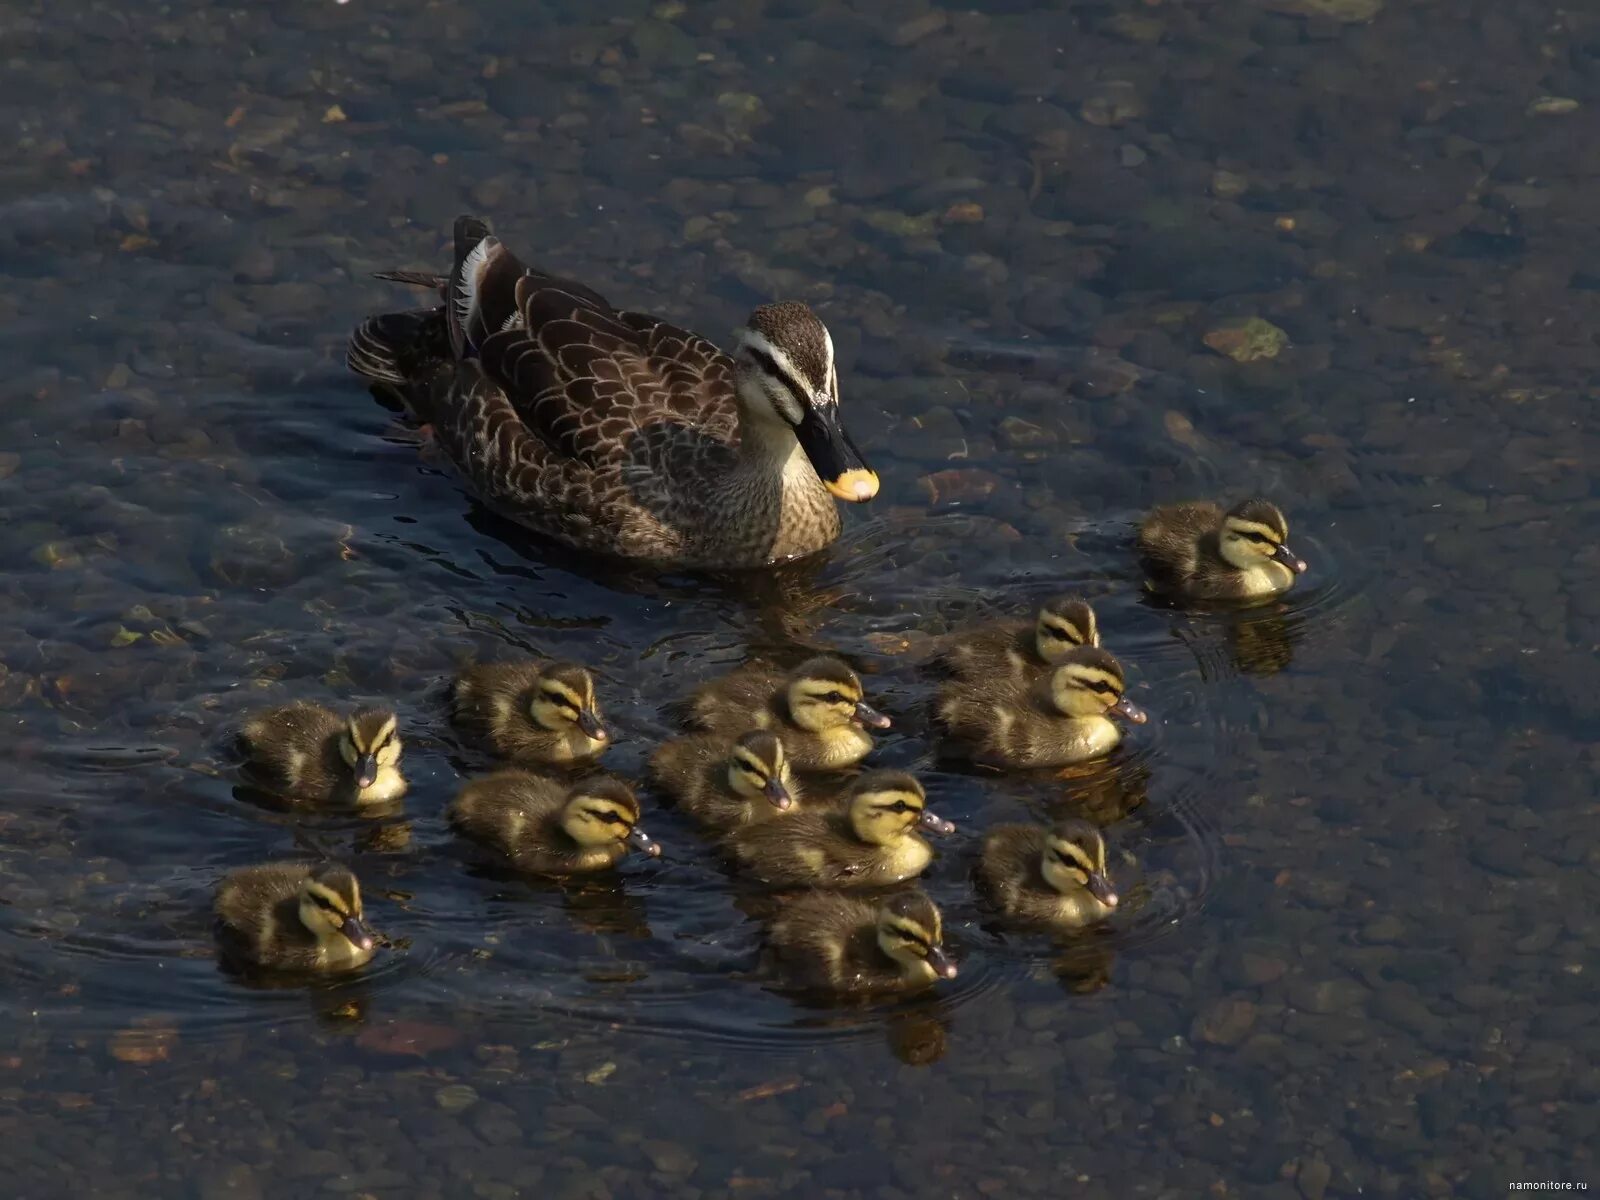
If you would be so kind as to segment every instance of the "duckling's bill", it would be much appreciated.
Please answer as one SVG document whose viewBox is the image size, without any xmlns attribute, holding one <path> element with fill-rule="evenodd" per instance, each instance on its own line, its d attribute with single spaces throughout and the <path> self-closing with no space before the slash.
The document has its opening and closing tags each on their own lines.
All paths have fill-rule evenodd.
<svg viewBox="0 0 1600 1200">
<path fill-rule="evenodd" d="M 629 831 L 626 839 L 630 847 L 651 857 L 660 857 L 662 852 L 659 844 L 647 833 L 640 827 L 636 826 Z"/>
<path fill-rule="evenodd" d="M 376 782 L 379 771 L 379 765 L 375 751 L 358 755 L 355 765 L 355 772 L 358 788 L 363 789 L 370 787 Z"/>
<path fill-rule="evenodd" d="M 958 973 L 958 966 L 955 960 L 942 946 L 931 946 L 927 952 L 926 960 L 936 977 L 948 980 L 956 977 Z"/>
<path fill-rule="evenodd" d="M 925 831 L 939 835 L 948 835 L 954 833 L 955 829 L 954 823 L 939 816 L 931 810 L 924 808 L 918 818 L 918 825 Z"/>
<path fill-rule="evenodd" d="M 610 736 L 592 709 L 584 708 L 579 711 L 577 722 L 580 731 L 587 737 L 595 741 L 605 741 Z"/>
<path fill-rule="evenodd" d="M 1119 897 L 1109 877 L 1101 872 L 1093 872 L 1088 874 L 1087 887 L 1092 896 L 1102 904 L 1109 908 L 1115 908 L 1119 902 Z"/>
<path fill-rule="evenodd" d="M 764 797 L 776 810 L 783 811 L 789 809 L 793 804 L 793 799 L 788 789 L 780 779 L 772 778 L 765 783 L 762 789 Z"/>
<path fill-rule="evenodd" d="M 1294 554 L 1286 544 L 1280 544 L 1275 547 L 1271 557 L 1277 562 L 1296 573 L 1304 573 L 1308 566 L 1307 562 Z"/>
<path fill-rule="evenodd" d="M 856 702 L 853 719 L 859 724 L 867 728 L 878 730 L 889 729 L 892 723 L 890 718 L 864 702 Z"/>
<path fill-rule="evenodd" d="M 340 928 L 341 934 L 358 949 L 364 951 L 372 949 L 374 942 L 374 937 L 370 928 L 366 926 L 362 918 L 356 915 L 348 915 L 342 923 Z"/>
<path fill-rule="evenodd" d="M 1122 696 L 1109 708 L 1110 712 L 1134 724 L 1144 724 L 1148 718 L 1147 712 L 1125 696 Z"/>
<path fill-rule="evenodd" d="M 879 480 L 876 474 L 867 464 L 840 421 L 837 405 L 832 403 L 820 404 L 813 403 L 807 407 L 804 417 L 796 428 L 796 435 L 814 470 L 829 492 L 839 499 L 859 504 L 874 499 L 879 489 Z"/>
</svg>

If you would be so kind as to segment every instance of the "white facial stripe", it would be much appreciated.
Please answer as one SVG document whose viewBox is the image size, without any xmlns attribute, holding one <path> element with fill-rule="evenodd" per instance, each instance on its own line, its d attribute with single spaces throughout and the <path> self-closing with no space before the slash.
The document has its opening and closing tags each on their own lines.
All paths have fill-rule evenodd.
<svg viewBox="0 0 1600 1200">
<path fill-rule="evenodd" d="M 826 365 L 825 376 L 829 396 L 836 399 L 838 395 L 838 388 L 834 348 L 830 332 L 823 326 Z"/>
<path fill-rule="evenodd" d="M 397 728 L 397 717 L 392 715 L 382 725 L 373 741 L 374 746 L 380 745 L 395 735 Z"/>
</svg>

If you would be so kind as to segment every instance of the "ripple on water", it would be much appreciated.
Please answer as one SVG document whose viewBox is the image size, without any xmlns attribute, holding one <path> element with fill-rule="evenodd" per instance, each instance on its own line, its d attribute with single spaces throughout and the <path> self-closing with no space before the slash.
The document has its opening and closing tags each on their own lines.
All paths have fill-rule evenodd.
<svg viewBox="0 0 1600 1200">
<path fill-rule="evenodd" d="M 1130 554 L 1135 498 L 1026 534 L 981 513 L 857 518 L 830 554 L 759 575 L 698 578 L 607 563 L 555 547 L 479 510 L 358 397 L 316 379 L 285 394 L 271 421 L 243 417 L 227 395 L 190 397 L 178 418 L 238 435 L 239 455 L 218 459 L 241 476 L 216 514 L 193 505 L 194 474 L 135 458 L 130 468 L 175 543 L 198 547 L 187 561 L 111 564 L 104 605 L 67 632 L 86 682 L 106 660 L 101 625 L 122 618 L 115 582 L 134 595 L 165 586 L 203 623 L 203 635 L 172 621 L 185 644 L 156 646 L 147 637 L 114 661 L 139 668 L 71 693 L 73 705 L 28 701 L 30 757 L 15 779 L 4 850 L 14 864 L 0 907 L 0 963 L 44 1020 L 87 1030 L 120 1028 L 137 1012 L 165 1012 L 200 1033 L 291 1025 L 349 1007 L 380 1017 L 433 1009 L 537 1027 L 554 1019 L 768 1048 L 887 1034 L 909 1054 L 927 1054 L 944 1022 L 1045 972 L 1085 989 L 1118 957 L 1188 929 L 1223 878 L 1217 815 L 1235 808 L 1228 766 L 1242 752 L 1254 698 L 1231 653 L 1236 643 L 1273 645 L 1278 622 L 1291 650 L 1339 635 L 1358 590 L 1334 531 L 1297 518 L 1296 539 L 1314 572 L 1280 607 L 1239 613 L 1186 613 L 1145 604 Z M 618 742 L 605 768 L 636 778 L 651 744 L 674 731 L 666 706 L 690 686 L 758 655 L 790 663 L 823 648 L 856 662 L 872 697 L 896 719 L 873 761 L 918 769 L 936 808 L 959 824 L 922 884 L 942 907 L 961 975 L 927 996 L 860 1007 L 816 1007 L 774 990 L 761 971 L 761 931 L 696 833 L 674 813 L 649 810 L 648 826 L 667 851 L 662 862 L 632 862 L 611 882 L 564 886 L 497 875 L 454 839 L 441 814 L 464 774 L 492 765 L 443 721 L 440 684 L 462 661 L 530 653 L 581 659 L 595 668 Z M 939 636 L 975 621 L 1018 614 L 1060 590 L 1081 590 L 1096 604 L 1106 645 L 1127 664 L 1133 696 L 1153 714 L 1106 763 L 1064 779 L 974 772 L 934 756 L 928 715 L 935 682 L 924 668 Z M 261 987 L 217 969 L 211 952 L 210 890 L 229 868 L 300 853 L 294 830 L 305 829 L 350 860 L 362 879 L 372 923 L 397 945 L 360 975 L 291 988 Z M 249 708 L 302 696 L 340 705 L 389 697 L 401 710 L 411 788 L 401 813 L 376 821 L 250 804 L 234 793 L 219 734 Z M 994 928 L 969 881 L 982 830 L 998 821 L 1047 820 L 1070 809 L 1107 825 L 1125 905 L 1103 930 L 1062 943 Z M 59 647 L 30 648 L 38 677 L 49 679 Z M 51 855 L 71 857 L 72 871 L 53 872 Z"/>
</svg>

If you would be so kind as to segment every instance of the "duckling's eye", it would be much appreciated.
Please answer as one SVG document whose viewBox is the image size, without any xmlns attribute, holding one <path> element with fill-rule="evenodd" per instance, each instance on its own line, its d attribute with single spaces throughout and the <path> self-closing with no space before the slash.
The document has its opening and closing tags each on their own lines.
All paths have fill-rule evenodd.
<svg viewBox="0 0 1600 1200">
<path fill-rule="evenodd" d="M 1112 694 L 1115 689 L 1112 685 L 1104 681 L 1097 680 L 1095 681 L 1087 681 L 1085 685 L 1091 690 L 1098 694 L 1103 695 Z"/>
<path fill-rule="evenodd" d="M 831 704 L 838 704 L 846 702 L 848 698 L 842 693 L 835 690 L 825 694 L 820 698 L 825 702 Z"/>
<path fill-rule="evenodd" d="M 336 905 L 331 901 L 322 895 L 315 893 L 311 893 L 311 897 L 316 904 L 323 909 L 337 915 L 342 915 Z"/>
<path fill-rule="evenodd" d="M 1276 541 L 1268 536 L 1252 530 L 1245 535 L 1255 543 L 1272 547 L 1276 547 Z"/>
<path fill-rule="evenodd" d="M 609 811 L 598 815 L 600 819 L 609 824 L 615 824 L 619 825 L 628 823 L 625 817 L 618 813 L 613 811 Z"/>
</svg>

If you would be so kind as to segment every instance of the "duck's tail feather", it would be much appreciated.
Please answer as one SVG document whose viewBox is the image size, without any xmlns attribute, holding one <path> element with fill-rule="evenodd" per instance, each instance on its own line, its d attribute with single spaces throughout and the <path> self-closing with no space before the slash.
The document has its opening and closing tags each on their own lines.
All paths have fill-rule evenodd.
<svg viewBox="0 0 1600 1200">
<path fill-rule="evenodd" d="M 390 271 L 376 272 L 373 277 L 377 279 L 433 289 L 439 291 L 442 299 L 449 277 L 429 272 L 423 272 L 397 269 Z"/>
<path fill-rule="evenodd" d="M 450 344 L 457 360 L 473 356 L 491 334 L 514 326 L 519 319 L 515 296 L 517 279 L 525 273 L 525 268 L 490 232 L 488 225 L 476 217 L 460 216 L 455 223 L 455 262 L 447 285 L 446 308 Z"/>
<path fill-rule="evenodd" d="M 425 374 L 425 364 L 448 358 L 450 349 L 446 334 L 443 308 L 379 314 L 360 324 L 351 334 L 347 348 L 347 365 L 354 372 L 372 381 L 403 386 Z"/>
</svg>

